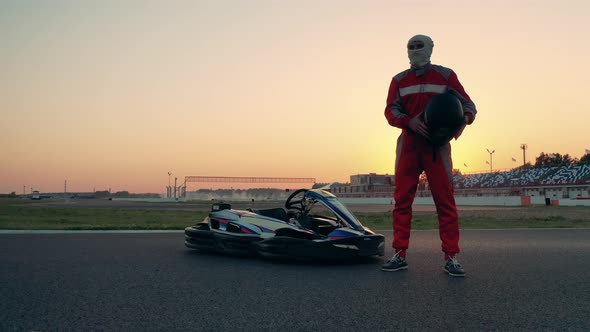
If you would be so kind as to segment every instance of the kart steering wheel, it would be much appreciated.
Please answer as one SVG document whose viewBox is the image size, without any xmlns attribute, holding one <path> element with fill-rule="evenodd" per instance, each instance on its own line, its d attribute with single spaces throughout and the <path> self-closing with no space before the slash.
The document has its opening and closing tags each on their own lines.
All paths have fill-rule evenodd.
<svg viewBox="0 0 590 332">
<path fill-rule="evenodd" d="M 309 190 L 307 189 L 301 189 L 294 191 L 287 199 L 285 203 L 286 210 L 295 209 L 299 211 L 304 211 L 303 200 L 303 196 L 302 198 L 297 200 L 293 200 L 298 194 L 307 192 Z"/>
</svg>

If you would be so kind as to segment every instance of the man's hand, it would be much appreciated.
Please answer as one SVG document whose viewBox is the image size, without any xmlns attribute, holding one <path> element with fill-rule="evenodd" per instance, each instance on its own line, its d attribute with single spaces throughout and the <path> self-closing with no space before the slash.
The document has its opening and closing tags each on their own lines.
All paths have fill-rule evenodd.
<svg viewBox="0 0 590 332">
<path fill-rule="evenodd" d="M 430 137 L 429 132 L 427 127 L 421 119 L 421 115 L 420 115 L 413 117 L 408 123 L 409 128 L 414 132 L 424 137 L 429 139 Z"/>
<path fill-rule="evenodd" d="M 461 127 L 454 136 L 455 140 L 457 140 L 462 134 L 462 133 L 466 126 L 469 120 L 469 119 L 467 115 L 464 115 L 464 119 L 463 123 Z"/>
</svg>

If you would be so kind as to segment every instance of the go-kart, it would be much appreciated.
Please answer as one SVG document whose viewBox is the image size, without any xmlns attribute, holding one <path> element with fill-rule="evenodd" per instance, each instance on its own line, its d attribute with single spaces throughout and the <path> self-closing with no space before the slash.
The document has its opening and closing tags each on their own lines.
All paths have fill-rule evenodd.
<svg viewBox="0 0 590 332">
<path fill-rule="evenodd" d="M 309 259 L 336 259 L 375 256 L 384 255 L 384 236 L 376 233 L 363 225 L 346 206 L 341 203 L 335 195 L 320 189 L 300 189 L 293 192 L 287 199 L 284 207 L 256 210 L 252 209 L 240 210 L 232 209 L 229 203 L 214 203 L 208 217 L 203 221 L 185 229 L 185 245 L 190 248 L 231 254 L 287 257 Z"/>
</svg>

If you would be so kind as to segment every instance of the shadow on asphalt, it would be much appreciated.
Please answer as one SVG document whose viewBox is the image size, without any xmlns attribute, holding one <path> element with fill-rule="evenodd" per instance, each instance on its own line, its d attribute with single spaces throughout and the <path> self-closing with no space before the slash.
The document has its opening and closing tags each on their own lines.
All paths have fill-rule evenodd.
<svg viewBox="0 0 590 332">
<path fill-rule="evenodd" d="M 312 259 L 278 256 L 245 255 L 240 255 L 193 249 L 188 249 L 183 253 L 188 256 L 194 256 L 205 257 L 208 259 L 214 259 L 226 261 L 231 260 L 236 260 L 241 262 L 248 260 L 273 264 L 289 265 L 322 266 L 338 266 L 361 265 L 369 265 L 382 264 L 383 260 L 383 257 L 363 257 L 348 259 Z"/>
</svg>

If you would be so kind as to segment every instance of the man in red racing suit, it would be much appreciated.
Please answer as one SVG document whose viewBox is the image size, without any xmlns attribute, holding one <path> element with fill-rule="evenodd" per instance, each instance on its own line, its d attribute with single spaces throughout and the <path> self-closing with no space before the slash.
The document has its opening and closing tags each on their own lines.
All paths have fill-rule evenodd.
<svg viewBox="0 0 590 332">
<path fill-rule="evenodd" d="M 449 143 L 435 149 L 429 141 L 429 132 L 420 115 L 432 96 L 447 92 L 452 93 L 460 100 L 464 113 L 464 124 L 455 136 L 456 140 L 461 134 L 465 126 L 473 122 L 477 111 L 475 106 L 459 81 L 456 75 L 451 69 L 430 63 L 430 56 L 434 45 L 429 36 L 417 35 L 409 40 L 407 46 L 411 67 L 393 77 L 389 88 L 385 113 L 385 117 L 390 125 L 403 130 L 397 141 L 395 172 L 395 189 L 394 193 L 395 205 L 393 212 L 393 247 L 395 251 L 393 257 L 382 266 L 382 271 L 395 271 L 407 269 L 406 254 L 409 244 L 413 204 L 420 174 L 425 171 L 436 208 L 439 222 L 439 233 L 445 258 L 444 270 L 451 276 L 464 276 L 464 272 L 455 255 L 460 252 L 459 237 L 458 216 L 453 192 L 451 148 Z"/>
</svg>

